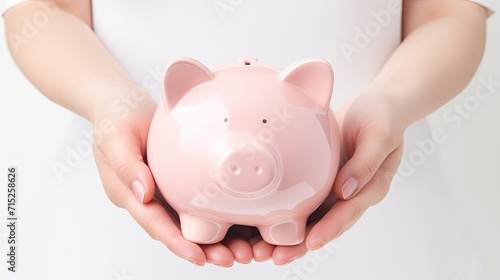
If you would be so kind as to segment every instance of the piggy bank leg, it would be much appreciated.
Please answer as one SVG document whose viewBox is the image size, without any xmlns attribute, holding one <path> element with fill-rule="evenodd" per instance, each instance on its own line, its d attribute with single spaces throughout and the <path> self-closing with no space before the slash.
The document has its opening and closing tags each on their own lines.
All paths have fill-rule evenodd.
<svg viewBox="0 0 500 280">
<path fill-rule="evenodd" d="M 267 226 L 262 226 L 258 227 L 262 237 L 268 243 L 276 245 L 280 245 L 284 246 L 291 245 L 295 245 L 300 243 L 304 240 L 305 234 L 306 220 L 294 220 L 292 219 L 283 221 Z"/>
<path fill-rule="evenodd" d="M 180 219 L 182 235 L 188 240 L 196 243 L 203 244 L 210 244 L 218 242 L 222 240 L 227 232 L 230 226 L 229 224 L 219 223 L 203 218 L 190 215 L 184 214 L 180 215 Z"/>
</svg>

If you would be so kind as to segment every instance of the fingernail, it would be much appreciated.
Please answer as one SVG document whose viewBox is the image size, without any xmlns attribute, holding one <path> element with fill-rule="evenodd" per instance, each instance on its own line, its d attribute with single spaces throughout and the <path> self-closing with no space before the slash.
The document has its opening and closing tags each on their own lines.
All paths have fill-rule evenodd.
<svg viewBox="0 0 500 280">
<path fill-rule="evenodd" d="M 356 191 L 358 187 L 358 183 L 356 179 L 352 178 L 347 179 L 342 186 L 342 195 L 344 199 L 349 199 Z"/>
<path fill-rule="evenodd" d="M 306 248 L 307 246 L 308 250 L 318 250 L 322 248 L 328 241 L 329 240 L 325 233 L 320 235 L 316 234 L 314 237 L 310 235 L 306 243 Z"/>
<path fill-rule="evenodd" d="M 311 250 L 318 250 L 322 248 L 325 244 L 324 242 L 317 240 L 319 241 L 311 242 L 314 244 L 309 248 L 307 249 Z"/>
<path fill-rule="evenodd" d="M 231 265 L 227 266 L 220 264 L 213 264 L 215 265 L 222 268 L 229 268 L 233 266 L 233 262 Z"/>
<path fill-rule="evenodd" d="M 144 203 L 145 188 L 141 182 L 137 180 L 134 180 L 132 183 L 132 190 L 135 196 L 141 204 Z"/>
<path fill-rule="evenodd" d="M 281 264 L 275 264 L 278 266 L 283 266 L 288 265 L 294 261 L 296 260 L 294 259 L 290 260 L 288 262 Z"/>
<path fill-rule="evenodd" d="M 187 260 L 194 265 L 202 267 L 200 266 L 205 266 L 202 264 L 200 264 L 190 260 Z"/>
</svg>

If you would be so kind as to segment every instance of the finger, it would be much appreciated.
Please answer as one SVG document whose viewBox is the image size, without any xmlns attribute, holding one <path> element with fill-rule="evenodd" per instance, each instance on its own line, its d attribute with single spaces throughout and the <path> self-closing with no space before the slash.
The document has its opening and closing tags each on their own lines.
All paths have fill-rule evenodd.
<svg viewBox="0 0 500 280">
<path fill-rule="evenodd" d="M 252 247 L 253 257 L 255 261 L 260 262 L 266 261 L 272 258 L 273 253 L 276 247 L 276 245 L 268 244 L 270 243 L 265 242 L 259 234 L 251 239 L 249 241 Z"/>
<path fill-rule="evenodd" d="M 247 226 L 233 225 L 228 231 L 225 237 L 221 243 L 225 245 L 232 253 L 234 257 L 235 261 L 246 264 L 251 262 L 253 258 L 253 254 L 251 245 L 248 240 L 253 236 L 253 228 Z"/>
<path fill-rule="evenodd" d="M 221 243 L 214 244 L 204 244 L 200 245 L 206 257 L 207 262 L 223 267 L 231 267 L 234 262 L 234 257 L 230 249 L 225 246 Z"/>
<path fill-rule="evenodd" d="M 115 135 L 108 137 L 100 145 L 96 145 L 102 155 L 104 155 L 108 163 L 123 184 L 129 189 L 139 202 L 144 203 L 150 202 L 153 197 L 155 189 L 155 183 L 149 167 L 145 164 L 141 149 L 142 143 L 130 132 L 127 131 L 123 132 L 116 132 Z M 117 190 L 118 193 L 124 190 Z"/>
<path fill-rule="evenodd" d="M 401 159 L 403 151 L 403 147 L 399 146 L 398 148 L 388 155 L 386 159 L 380 167 L 376 174 L 372 178 L 368 184 L 364 187 L 372 189 L 373 195 L 368 199 L 367 203 L 371 206 L 378 204 L 387 194 L 390 188 L 394 176 L 398 169 Z"/>
<path fill-rule="evenodd" d="M 372 135 L 368 136 L 361 136 L 356 141 L 353 155 L 340 170 L 335 180 L 333 189 L 336 196 L 342 199 L 349 199 L 359 193 L 372 178 L 390 153 L 392 153 L 397 147 L 392 147 L 393 144 L 388 141 L 389 137 L 377 135 Z M 350 149 L 350 147 L 346 147 L 346 149 Z"/>
<path fill-rule="evenodd" d="M 336 202 L 329 212 L 319 221 L 314 225 L 306 239 L 306 247 L 310 250 L 316 250 L 322 247 L 327 243 L 339 236 L 354 224 L 365 211 L 368 207 L 368 205 L 355 201 L 360 200 L 359 195 L 352 199 L 345 201 L 340 200 Z"/>
<path fill-rule="evenodd" d="M 227 236 L 221 243 L 226 246 L 231 252 L 234 258 L 234 260 L 240 263 L 246 264 L 250 263 L 253 258 L 252 248 L 247 240 L 240 236 Z"/>
<path fill-rule="evenodd" d="M 161 204 L 156 201 L 152 201 L 147 204 L 140 204 L 134 197 L 129 197 L 125 207 L 131 215 L 145 230 L 152 238 L 161 242 L 171 251 L 178 256 L 200 266 L 204 265 L 207 260 L 205 254 L 200 246 L 187 240 L 183 237 L 179 228 Z"/>
<path fill-rule="evenodd" d="M 402 150 L 402 146 L 390 154 L 380 167 L 379 171 L 365 187 L 353 198 L 349 200 L 338 200 L 334 203 L 332 208 L 314 225 L 306 239 L 306 247 L 311 250 L 319 249 L 327 243 L 341 235 L 350 228 L 358 220 L 368 207 L 376 204 L 382 200 L 388 192 L 393 176 L 397 169 Z"/>
<path fill-rule="evenodd" d="M 276 265 L 284 265 L 289 263 L 304 256 L 308 251 L 305 240 L 299 244 L 290 246 L 277 246 L 274 251 L 272 256 L 273 260 Z M 307 237 L 314 226 L 316 222 L 312 222 L 307 224 L 305 236 Z"/>
<path fill-rule="evenodd" d="M 338 200 L 336 196 L 332 194 L 331 194 L 308 218 L 307 223 L 307 227 L 310 228 L 326 214 L 333 207 L 334 203 Z"/>
<path fill-rule="evenodd" d="M 289 263 L 299 258 L 300 258 L 306 254 L 308 250 L 304 241 L 299 244 L 290 246 L 277 246 L 274 251 L 272 257 L 274 264 L 279 265 L 284 265 Z"/>
</svg>

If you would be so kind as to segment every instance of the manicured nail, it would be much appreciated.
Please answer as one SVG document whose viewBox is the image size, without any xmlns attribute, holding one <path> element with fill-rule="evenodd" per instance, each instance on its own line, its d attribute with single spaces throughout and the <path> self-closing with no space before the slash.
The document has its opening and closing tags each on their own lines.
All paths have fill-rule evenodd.
<svg viewBox="0 0 500 280">
<path fill-rule="evenodd" d="M 200 266 L 204 266 L 204 264 L 200 264 L 190 260 L 187 260 L 194 265 L 202 267 Z"/>
<path fill-rule="evenodd" d="M 307 249 L 312 250 L 318 250 L 322 248 L 326 244 L 322 241 L 318 240 L 315 241 L 310 243 L 314 244 L 309 248 Z"/>
<path fill-rule="evenodd" d="M 355 193 L 358 188 L 358 184 L 357 180 L 353 178 L 349 178 L 342 186 L 342 195 L 344 199 L 348 199 Z"/>
<path fill-rule="evenodd" d="M 145 188 L 141 182 L 137 180 L 134 180 L 132 184 L 132 190 L 135 196 L 141 204 L 144 203 Z"/>
<path fill-rule="evenodd" d="M 275 264 L 278 266 L 283 266 L 288 265 L 294 261 L 296 260 L 294 259 L 290 260 L 288 262 L 281 264 Z"/>
<path fill-rule="evenodd" d="M 220 264 L 213 264 L 215 265 L 222 268 L 229 268 L 233 266 L 233 263 L 230 264 L 232 265 L 227 266 Z"/>
</svg>

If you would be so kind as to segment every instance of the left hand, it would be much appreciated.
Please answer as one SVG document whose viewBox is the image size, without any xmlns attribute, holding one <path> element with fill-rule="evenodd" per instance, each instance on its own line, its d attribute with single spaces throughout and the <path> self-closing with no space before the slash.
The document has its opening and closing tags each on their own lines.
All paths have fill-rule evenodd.
<svg viewBox="0 0 500 280">
<path fill-rule="evenodd" d="M 275 246 L 267 243 L 257 237 L 251 241 L 255 260 L 262 260 L 272 258 L 275 264 L 280 265 L 288 263 L 303 256 L 309 250 L 319 249 L 327 243 L 338 237 L 350 228 L 368 208 L 380 202 L 387 194 L 393 177 L 399 165 L 402 156 L 403 136 L 406 127 L 403 116 L 398 114 L 405 114 L 383 90 L 369 90 L 345 105 L 335 114 L 341 133 L 342 153 L 341 166 L 334 183 L 331 196 L 310 216 L 305 241 L 300 244 L 292 246 Z"/>
</svg>

